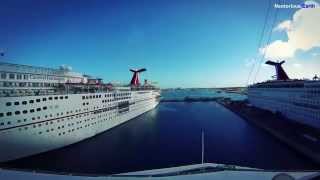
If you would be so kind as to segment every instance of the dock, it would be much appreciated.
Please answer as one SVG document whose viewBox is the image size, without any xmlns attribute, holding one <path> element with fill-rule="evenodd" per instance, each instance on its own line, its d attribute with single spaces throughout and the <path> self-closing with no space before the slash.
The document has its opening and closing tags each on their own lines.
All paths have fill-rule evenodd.
<svg viewBox="0 0 320 180">
<path fill-rule="evenodd" d="M 250 106 L 246 101 L 232 101 L 229 99 L 218 99 L 217 102 L 241 117 L 245 120 L 254 125 L 264 130 L 282 142 L 286 144 L 300 154 L 301 154 L 308 158 L 316 164 L 320 164 L 320 130 L 297 122 L 292 120 L 287 119 L 279 114 L 275 114 L 269 111 Z"/>
</svg>

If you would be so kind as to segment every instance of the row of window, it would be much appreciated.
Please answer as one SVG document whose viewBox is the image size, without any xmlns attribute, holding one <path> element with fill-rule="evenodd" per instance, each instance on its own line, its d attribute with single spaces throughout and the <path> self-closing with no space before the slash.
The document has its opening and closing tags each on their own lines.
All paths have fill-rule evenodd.
<svg viewBox="0 0 320 180">
<path fill-rule="evenodd" d="M 105 94 L 105 97 L 115 97 L 124 96 L 128 96 L 131 94 L 129 93 L 122 93 L 118 94 Z M 101 95 L 89 95 L 85 96 L 82 96 L 83 101 L 85 99 L 89 99 L 100 98 L 103 96 Z"/>
<path fill-rule="evenodd" d="M 45 106 L 41 108 L 40 107 L 35 109 L 30 109 L 29 111 L 30 113 L 34 113 L 36 111 L 38 112 L 42 110 L 46 110 L 48 109 L 47 106 Z M 15 115 L 26 114 L 28 113 L 28 110 L 24 110 L 22 111 L 15 111 L 14 113 Z M 8 116 L 12 116 L 13 114 L 13 112 L 7 112 L 6 114 L 4 113 L 0 113 L 0 117 L 3 117 L 4 115 Z"/>
<path fill-rule="evenodd" d="M 109 107 L 104 109 L 92 112 L 91 114 L 95 114 L 99 112 L 103 112 L 112 110 L 116 109 L 116 106 L 112 106 L 114 107 Z M 84 116 L 88 116 L 89 114 L 90 113 L 85 113 L 82 115 L 78 115 L 67 117 L 68 121 L 69 119 L 73 119 L 73 117 L 78 118 Z M 81 109 L 77 109 L 74 111 L 66 111 L 66 115 L 71 114 L 74 112 L 76 113 L 81 112 Z M 36 111 L 41 111 L 41 107 L 36 109 L 32 109 L 31 108 L 30 113 L 32 113 Z M 40 116 L 36 117 L 31 117 L 32 121 L 36 120 L 36 119 L 40 120 Z M 59 117 L 63 116 L 64 114 L 62 111 L 61 113 L 57 113 L 56 116 Z M 49 115 L 45 115 L 44 117 L 46 120 L 49 116 L 51 118 L 54 116 L 51 114 Z M 12 114 L 12 112 L 7 112 L 6 116 L 11 116 Z M 25 110 L 21 112 L 23 113 L 24 114 L 29 113 L 27 112 L 29 111 Z M 15 114 L 18 115 L 21 113 L 20 111 L 16 111 Z M 44 106 L 42 109 L 45 110 L 47 110 L 47 106 Z M 90 108 L 86 108 L 82 110 L 84 111 L 88 111 L 89 109 Z M 3 117 L 4 115 L 4 113 L 0 113 L 0 117 Z M 5 125 L 4 122 L 1 122 L 0 125 L 1 126 Z M 21 123 L 22 122 L 21 120 L 17 120 L 17 123 Z M 9 121 L 6 123 L 9 125 L 11 125 L 11 122 Z M 99 109 L 99 107 L 94 107 L 94 109 Z M 28 120 L 26 119 L 25 118 L 23 122 L 25 122 Z M 59 120 L 58 121 L 59 123 Z"/>
<path fill-rule="evenodd" d="M 90 113 L 92 114 L 97 114 L 108 111 L 114 110 L 118 108 L 118 106 L 114 106 L 110 107 L 107 107 L 103 109 L 99 109 L 99 107 L 94 107 L 94 109 L 98 109 L 93 112 Z M 67 120 L 75 118 L 78 118 L 84 116 L 88 116 L 89 114 L 89 113 L 85 113 L 82 115 L 76 115 L 67 117 Z M 41 107 L 36 109 L 31 109 L 30 112 L 41 111 Z M 40 120 L 40 116 L 36 117 L 31 117 L 32 121 L 36 120 L 36 119 Z M 56 113 L 57 117 L 62 116 L 63 116 L 64 113 L 62 112 L 60 113 Z M 51 118 L 54 116 L 51 114 L 49 115 L 45 115 L 44 117 L 46 120 L 49 116 Z M 25 122 L 28 120 L 26 119 L 22 120 L 17 120 L 17 123 Z M 79 113 L 77 112 L 81 112 L 81 109 L 76 109 L 74 112 Z M 73 111 L 67 111 L 66 114 L 68 115 L 70 112 L 72 115 Z M 82 110 L 84 111 L 88 111 L 89 109 L 90 108 L 86 108 Z M 1 122 L 0 125 L 1 126 L 5 125 L 5 123 L 3 122 Z M 45 105 L 42 109 L 45 110 L 47 110 L 47 108 Z M 9 121 L 6 123 L 9 125 L 11 125 L 11 122 Z M 28 112 L 25 110 L 21 112 L 23 113 Z M 7 116 L 10 116 L 13 114 L 11 112 L 8 113 L 11 114 Z M 0 112 L 0 116 L 3 116 L 3 112 L 2 115 Z M 122 102 L 127 104 L 129 102 Z M 129 104 L 133 104 L 135 103 L 131 103 Z M 61 120 L 57 120 L 58 122 Z M 147 100 L 149 99 L 144 99 Z M 143 101 L 145 100 L 140 100 Z M 103 107 L 105 107 L 104 105 Z M 18 112 L 17 114 L 19 114 Z M 100 115 L 99 117 L 101 117 Z M 62 120 L 63 122 L 63 119 Z"/>
<path fill-rule="evenodd" d="M 30 82 L 0 82 L 0 87 L 53 87 L 57 86 L 57 83 L 46 83 Z"/>
<path fill-rule="evenodd" d="M 41 99 L 32 100 L 29 100 L 29 103 L 32 104 L 35 102 L 41 102 L 42 99 L 43 103 L 44 101 L 51 100 L 56 100 L 60 99 L 60 100 L 64 99 L 68 99 L 68 96 L 56 96 L 54 97 L 49 97 L 47 98 L 45 97 Z M 7 101 L 6 106 L 16 105 L 20 105 L 20 102 L 18 101 L 14 102 L 8 102 Z M 21 105 L 27 105 L 28 101 L 23 101 L 22 100 Z"/>
<path fill-rule="evenodd" d="M 19 80 L 37 79 L 42 80 L 64 80 L 64 78 L 62 77 L 53 76 L 43 75 L 36 75 L 32 74 L 32 75 L 27 74 L 13 73 L 7 73 L 3 72 L 0 74 L 0 78 L 2 79 Z"/>
<path fill-rule="evenodd" d="M 62 123 L 66 118 L 66 120 L 70 120 L 74 118 L 89 116 L 90 114 L 90 113 L 86 113 L 78 115 L 76 115 L 65 118 L 59 119 L 57 120 L 58 124 L 61 120 Z M 91 114 L 96 114 L 99 113 L 108 111 L 113 110 L 117 108 L 118 107 L 115 106 L 111 107 L 99 110 L 92 112 L 91 113 Z M 117 116 L 112 116 L 117 114 L 115 113 L 107 113 L 109 114 L 99 115 L 98 118 L 102 118 L 104 116 L 110 115 L 109 120 L 114 118 Z M 48 121 L 44 123 L 39 123 L 38 122 L 38 127 L 40 127 L 43 125 L 41 124 L 46 125 L 53 124 L 53 121 Z M 80 124 L 82 123 L 82 119 L 81 121 L 77 121 L 76 124 Z M 61 114 L 57 113 L 57 116 L 62 115 L 63 115 L 63 112 L 59 113 Z M 75 124 L 73 123 L 69 123 L 68 126 L 72 126 Z M 60 126 L 62 127 L 58 126 L 58 129 L 63 128 L 64 128 L 64 125 Z M 90 118 L 83 121 L 85 122 L 90 121 L 90 119 Z M 35 123 L 32 128 L 36 128 L 37 126 Z M 4 122 L 2 122 L 1 121 L 0 126 L 4 125 Z M 9 121 L 6 123 L 9 125 L 12 123 Z M 23 128 L 26 130 L 28 129 L 28 126 L 27 126 Z M 91 120 L 97 119 L 94 116 Z M 16 121 L 19 123 L 23 121 L 21 120 Z M 23 122 L 26 122 L 27 120 L 28 119 L 24 119 Z M 33 120 L 37 119 L 34 117 L 31 119 Z M 79 110 L 75 110 L 79 112 L 80 112 L 80 108 Z M 48 116 L 48 115 L 45 115 L 46 119 Z M 49 115 L 51 118 L 52 116 L 52 114 Z M 38 119 L 40 119 L 39 115 L 37 118 Z M 108 120 L 108 118 L 107 118 L 103 121 Z M 22 128 L 19 128 L 19 130 L 22 130 Z M 85 127 L 89 126 L 90 125 L 86 125 Z M 102 121 L 104 120 L 100 120 L 98 121 Z M 41 134 L 40 132 L 39 134 Z M 68 112 L 67 113 L 68 115 Z"/>
</svg>

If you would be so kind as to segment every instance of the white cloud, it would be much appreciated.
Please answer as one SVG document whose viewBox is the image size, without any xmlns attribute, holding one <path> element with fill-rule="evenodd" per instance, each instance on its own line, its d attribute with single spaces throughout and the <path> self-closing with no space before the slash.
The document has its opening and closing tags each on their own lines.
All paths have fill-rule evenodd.
<svg viewBox="0 0 320 180">
<path fill-rule="evenodd" d="M 298 63 L 294 63 L 293 66 L 296 68 L 301 68 L 302 66 L 302 65 Z"/>
<path fill-rule="evenodd" d="M 286 20 L 284 21 L 279 24 L 278 25 L 278 26 L 274 28 L 274 31 L 279 31 L 290 30 L 291 25 L 291 21 L 290 20 Z"/>
<path fill-rule="evenodd" d="M 296 51 L 299 50 L 307 51 L 315 47 L 320 47 L 320 22 L 319 24 L 320 16 L 320 8 L 319 4 L 313 1 L 306 1 L 305 4 L 316 4 L 316 8 L 310 8 L 300 9 L 294 13 L 292 20 L 286 20 L 280 23 L 274 30 L 277 31 L 283 31 L 287 33 L 288 39 L 287 41 L 277 40 L 271 43 L 267 46 L 260 49 L 260 53 L 267 49 L 266 54 L 266 58 L 271 59 L 275 59 L 290 58 L 294 57 Z"/>
</svg>

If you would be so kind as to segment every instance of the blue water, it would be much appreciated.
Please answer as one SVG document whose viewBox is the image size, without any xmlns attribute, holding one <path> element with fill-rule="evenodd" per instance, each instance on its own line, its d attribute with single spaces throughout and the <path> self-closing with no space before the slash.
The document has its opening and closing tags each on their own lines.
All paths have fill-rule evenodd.
<svg viewBox="0 0 320 180">
<path fill-rule="evenodd" d="M 89 139 L 61 149 L 26 158 L 12 162 L 5 165 L 18 168 L 36 169 L 65 172 L 107 174 L 168 167 L 198 163 L 201 163 L 201 131 L 205 131 L 205 161 L 212 163 L 220 163 L 268 169 L 313 169 L 317 167 L 307 159 L 301 156 L 265 132 L 248 123 L 220 105 L 214 102 L 196 102 L 194 103 L 172 102 L 170 103 L 162 103 L 154 109 L 115 128 Z"/>
</svg>

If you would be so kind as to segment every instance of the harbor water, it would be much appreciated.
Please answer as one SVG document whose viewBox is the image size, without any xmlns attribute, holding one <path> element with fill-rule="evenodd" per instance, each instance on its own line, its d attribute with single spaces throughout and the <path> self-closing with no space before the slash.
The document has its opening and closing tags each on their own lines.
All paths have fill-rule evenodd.
<svg viewBox="0 0 320 180">
<path fill-rule="evenodd" d="M 108 174 L 133 171 L 143 170 L 201 163 L 201 132 L 204 131 L 204 162 L 230 164 L 257 168 L 270 169 L 291 169 L 289 170 L 314 169 L 318 167 L 309 160 L 297 153 L 284 144 L 265 132 L 242 119 L 222 106 L 214 102 L 168 102 L 166 103 L 161 103 L 154 109 L 121 125 L 87 140 L 56 150 L 10 162 L 3 165 L 9 167 L 29 169 L 76 173 Z M 182 92 L 173 91 L 163 92 L 163 98 L 169 98 L 189 96 L 226 96 L 237 99 L 245 99 L 243 95 L 220 93 L 210 90 L 178 90 Z"/>
</svg>

